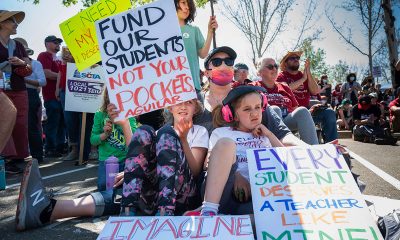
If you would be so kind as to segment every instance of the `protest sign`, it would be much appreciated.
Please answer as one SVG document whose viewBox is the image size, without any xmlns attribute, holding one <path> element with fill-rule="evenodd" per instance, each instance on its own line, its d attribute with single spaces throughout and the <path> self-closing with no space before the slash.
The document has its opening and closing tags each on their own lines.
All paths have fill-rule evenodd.
<svg viewBox="0 0 400 240">
<path fill-rule="evenodd" d="M 107 87 L 111 103 L 114 103 L 121 112 L 119 119 L 132 117 L 196 98 L 195 90 L 184 46 L 173 0 L 160 0 L 143 6 L 96 22 L 96 28 L 103 65 L 106 76 Z"/>
<path fill-rule="evenodd" d="M 276 239 L 284 240 L 297 239 L 320 239 L 333 240 L 368 239 L 373 240 L 382 239 L 381 235 L 345 161 L 342 155 L 338 153 L 335 147 L 330 145 L 326 145 L 303 147 L 294 147 L 259 149 L 252 149 L 247 151 L 257 239 L 271 240 Z"/>
<path fill-rule="evenodd" d="M 93 68 L 89 68 L 81 72 L 78 71 L 75 64 L 71 63 L 67 63 L 67 80 L 66 84 L 65 105 L 65 111 L 83 112 L 94 113 L 100 108 L 103 100 L 103 92 L 105 88 L 105 84 L 102 70 L 100 66 Z"/>
<path fill-rule="evenodd" d="M 254 239 L 253 235 L 250 217 L 246 215 L 238 216 L 194 216 L 146 217 L 110 217 L 102 231 L 96 240 L 129 239 L 161 239 L 165 240 L 172 239 L 243 239 Z"/>
<path fill-rule="evenodd" d="M 131 8 L 131 4 L 130 0 L 102 0 L 95 4 L 94 4 L 76 15 L 60 24 L 60 29 L 64 40 L 71 52 L 77 65 L 78 70 L 81 71 L 98 62 L 101 60 L 94 22 L 100 19 L 125 11 Z"/>
</svg>

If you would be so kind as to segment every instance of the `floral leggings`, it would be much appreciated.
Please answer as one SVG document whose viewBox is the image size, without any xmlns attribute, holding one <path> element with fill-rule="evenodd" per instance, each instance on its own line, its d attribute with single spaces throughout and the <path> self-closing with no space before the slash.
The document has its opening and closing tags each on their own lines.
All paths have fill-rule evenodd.
<svg viewBox="0 0 400 240">
<path fill-rule="evenodd" d="M 149 126 L 143 125 L 135 131 L 129 146 L 127 157 L 125 161 L 123 193 L 121 204 L 121 215 L 163 215 L 181 215 L 190 208 L 191 199 L 195 197 L 197 193 L 196 182 L 191 172 L 178 137 L 174 129 L 169 124 L 159 130 L 156 137 L 154 130 Z"/>
</svg>

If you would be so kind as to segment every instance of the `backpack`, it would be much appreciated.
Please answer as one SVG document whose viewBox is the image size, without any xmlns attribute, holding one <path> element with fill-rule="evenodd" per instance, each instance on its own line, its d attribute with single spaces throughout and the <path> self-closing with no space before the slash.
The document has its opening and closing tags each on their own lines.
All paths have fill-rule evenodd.
<svg viewBox="0 0 400 240">
<path fill-rule="evenodd" d="M 400 209 L 394 209 L 393 212 L 386 215 L 378 218 L 378 226 L 380 231 L 384 237 L 385 240 L 399 240 L 400 238 Z"/>
</svg>

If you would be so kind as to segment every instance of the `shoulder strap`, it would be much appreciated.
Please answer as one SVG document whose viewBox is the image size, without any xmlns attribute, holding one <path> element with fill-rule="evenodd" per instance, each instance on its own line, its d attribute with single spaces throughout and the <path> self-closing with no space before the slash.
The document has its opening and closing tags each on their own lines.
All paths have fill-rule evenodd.
<svg viewBox="0 0 400 240">
<path fill-rule="evenodd" d="M 14 55 L 15 54 L 13 54 L 16 47 L 16 44 L 14 40 L 12 39 L 10 39 L 8 43 L 8 56 L 10 57 Z"/>
</svg>

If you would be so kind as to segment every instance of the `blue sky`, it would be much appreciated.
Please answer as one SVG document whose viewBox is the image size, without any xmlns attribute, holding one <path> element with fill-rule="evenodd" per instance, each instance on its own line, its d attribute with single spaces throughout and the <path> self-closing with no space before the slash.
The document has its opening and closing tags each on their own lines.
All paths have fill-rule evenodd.
<svg viewBox="0 0 400 240">
<path fill-rule="evenodd" d="M 65 7 L 61 4 L 61 0 L 41 0 L 40 5 L 34 5 L 30 2 L 25 2 L 14 0 L 1 0 L 0 9 L 13 10 L 23 10 L 26 14 L 26 18 L 20 25 L 15 36 L 22 37 L 26 39 L 29 45 L 35 52 L 34 58 L 39 53 L 44 50 L 44 38 L 48 35 L 54 35 L 61 37 L 59 26 L 60 23 L 78 13 L 82 7 L 80 3 L 71 7 Z M 323 28 L 322 39 L 315 43 L 316 46 L 325 50 L 327 63 L 332 65 L 336 63 L 340 60 L 344 60 L 350 64 L 361 65 L 367 65 L 368 61 L 367 57 L 360 54 L 344 43 L 332 29 L 325 16 L 322 13 L 316 26 Z M 229 20 L 221 14 L 222 4 L 218 3 L 216 7 L 216 13 L 219 24 L 219 28 L 217 31 L 217 45 L 228 45 L 235 49 L 238 53 L 238 61 L 244 62 L 251 66 L 250 47 L 243 35 Z M 292 30 L 288 29 L 276 39 L 275 43 L 268 52 L 267 55 L 279 59 L 287 50 L 287 44 L 281 44 L 291 37 Z M 203 33 L 206 34 L 208 17 L 210 13 L 208 4 L 204 9 L 199 9 L 194 24 L 199 26 Z M 302 14 L 304 10 L 300 8 L 301 3 L 290 14 L 289 21 L 295 21 Z M 338 12 L 337 19 L 346 19 L 348 23 L 358 25 L 354 17 Z M 323 13 L 323 8 L 332 2 L 338 3 L 340 1 L 335 1 L 321 0 L 317 12 Z M 398 20 L 395 24 L 400 25 L 400 13 L 399 9 L 394 9 Z M 364 42 L 362 39 L 356 37 L 355 41 Z M 364 49 L 366 48 L 365 44 L 361 44 Z M 358 33 L 354 35 L 361 37 Z"/>
</svg>

